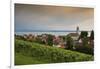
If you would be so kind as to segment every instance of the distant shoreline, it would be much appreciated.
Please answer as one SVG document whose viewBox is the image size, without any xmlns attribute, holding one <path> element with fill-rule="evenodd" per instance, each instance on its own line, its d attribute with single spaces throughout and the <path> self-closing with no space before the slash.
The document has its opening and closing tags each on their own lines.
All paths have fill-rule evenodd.
<svg viewBox="0 0 100 69">
<path fill-rule="evenodd" d="M 37 35 L 46 34 L 51 34 L 56 36 L 63 35 L 68 35 L 70 33 L 76 33 L 76 31 L 34 31 L 30 32 L 32 31 L 29 31 L 25 32 L 27 31 L 23 32 L 19 31 L 21 32 L 15 32 L 16 35 L 20 35 L 29 34 Z M 91 31 L 87 31 L 88 33 L 89 36 Z M 81 33 L 81 31 L 78 32 Z"/>
<path fill-rule="evenodd" d="M 17 31 L 18 32 L 76 32 L 76 30 L 23 30 L 21 31 Z M 88 30 L 81 30 L 77 32 L 85 31 L 90 32 L 93 30 L 89 31 L 91 30 L 86 31 Z M 15 32 L 16 32 L 16 31 L 15 31 Z"/>
</svg>

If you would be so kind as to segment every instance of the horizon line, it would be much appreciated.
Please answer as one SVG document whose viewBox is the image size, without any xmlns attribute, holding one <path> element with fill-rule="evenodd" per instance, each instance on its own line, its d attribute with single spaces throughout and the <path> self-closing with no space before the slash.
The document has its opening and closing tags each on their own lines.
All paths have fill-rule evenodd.
<svg viewBox="0 0 100 69">
<path fill-rule="evenodd" d="M 17 32 L 77 32 L 77 30 L 21 30 L 19 31 L 14 31 Z M 93 30 L 79 30 L 79 32 L 84 31 L 91 32 Z"/>
</svg>

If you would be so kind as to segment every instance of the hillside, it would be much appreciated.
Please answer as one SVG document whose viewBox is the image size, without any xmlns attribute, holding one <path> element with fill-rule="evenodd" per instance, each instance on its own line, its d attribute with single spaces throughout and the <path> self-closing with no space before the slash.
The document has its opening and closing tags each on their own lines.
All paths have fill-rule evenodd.
<svg viewBox="0 0 100 69">
<path fill-rule="evenodd" d="M 88 61 L 93 61 L 94 59 L 92 55 L 88 55 L 86 54 L 73 51 L 63 49 L 49 46 L 43 45 L 38 43 L 25 41 L 16 39 L 15 42 L 15 65 L 19 65 L 32 64 L 37 64 L 52 63 L 56 63 L 69 62 L 73 62 Z"/>
</svg>

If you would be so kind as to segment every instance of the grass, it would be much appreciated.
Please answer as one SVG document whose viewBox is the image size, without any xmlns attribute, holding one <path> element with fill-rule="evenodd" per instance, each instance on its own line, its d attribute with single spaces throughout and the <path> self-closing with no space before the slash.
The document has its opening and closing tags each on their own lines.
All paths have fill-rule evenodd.
<svg viewBox="0 0 100 69">
<path fill-rule="evenodd" d="M 48 63 L 48 62 L 41 60 L 37 59 L 39 58 L 34 57 L 26 56 L 20 53 L 16 53 L 15 56 L 16 54 L 15 59 L 15 65 L 21 65 L 34 64 L 39 64 Z"/>
<path fill-rule="evenodd" d="M 91 55 L 88 55 L 86 54 L 73 51 L 63 49 L 49 46 L 46 46 L 38 43 L 25 41 L 21 40 L 17 40 L 19 39 L 15 40 L 15 65 L 20 65 L 33 64 L 37 64 L 52 63 L 56 63 L 69 62 L 73 62 L 88 61 L 93 61 L 94 59 L 95 58 Z"/>
</svg>

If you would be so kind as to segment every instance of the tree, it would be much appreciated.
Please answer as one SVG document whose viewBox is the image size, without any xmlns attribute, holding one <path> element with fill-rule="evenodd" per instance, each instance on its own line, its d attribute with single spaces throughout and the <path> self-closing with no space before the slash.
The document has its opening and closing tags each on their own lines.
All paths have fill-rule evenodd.
<svg viewBox="0 0 100 69">
<path fill-rule="evenodd" d="M 86 31 L 82 31 L 80 35 L 80 38 L 84 38 L 88 36 L 88 32 Z"/>
<path fill-rule="evenodd" d="M 73 49 L 73 38 L 72 40 L 71 36 L 67 36 L 66 40 L 67 42 L 67 49 Z"/>
<path fill-rule="evenodd" d="M 45 34 L 48 36 L 47 40 L 47 44 L 51 46 L 53 45 L 53 38 L 54 36 L 50 34 Z"/>
<path fill-rule="evenodd" d="M 94 40 L 94 31 L 92 30 L 90 35 L 90 39 L 93 40 Z"/>
</svg>

